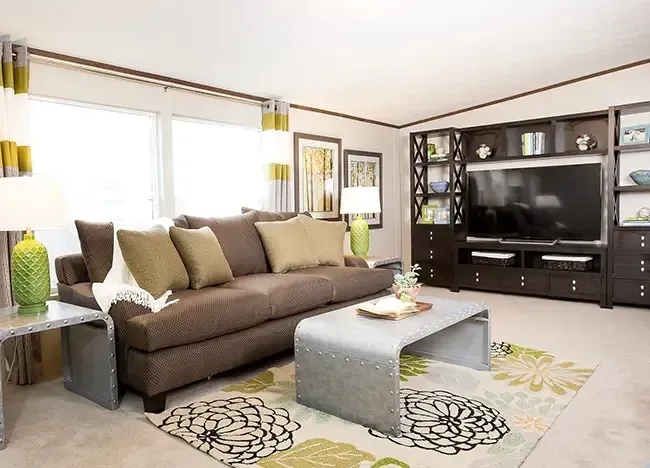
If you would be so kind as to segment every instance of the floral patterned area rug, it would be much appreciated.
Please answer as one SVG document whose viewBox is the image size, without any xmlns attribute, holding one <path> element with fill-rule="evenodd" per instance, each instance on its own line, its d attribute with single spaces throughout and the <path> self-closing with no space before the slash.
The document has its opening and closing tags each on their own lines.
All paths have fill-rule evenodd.
<svg viewBox="0 0 650 468">
<path fill-rule="evenodd" d="M 289 468 L 406 468 L 410 467 L 499 468 L 518 467 L 595 370 L 595 366 L 586 367 L 558 358 L 552 353 L 504 342 L 493 342 L 492 347 L 492 370 L 488 372 L 428 360 L 418 356 L 402 355 L 400 368 L 401 388 L 401 437 L 388 436 L 381 433 L 298 404 L 295 400 L 295 373 L 293 364 L 268 370 L 249 380 L 223 388 L 220 392 L 185 406 L 172 409 L 160 414 L 146 415 L 160 429 L 184 440 L 195 448 L 232 467 Z"/>
</svg>

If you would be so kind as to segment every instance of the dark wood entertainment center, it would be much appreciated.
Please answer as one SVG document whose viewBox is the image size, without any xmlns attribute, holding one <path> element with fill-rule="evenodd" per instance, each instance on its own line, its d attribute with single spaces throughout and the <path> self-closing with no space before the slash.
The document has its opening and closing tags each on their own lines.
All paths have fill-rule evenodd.
<svg viewBox="0 0 650 468">
<path fill-rule="evenodd" d="M 466 128 L 446 128 L 410 133 L 411 191 L 411 259 L 422 266 L 421 278 L 423 283 L 434 286 L 447 287 L 456 292 L 463 288 L 566 299 L 597 301 L 601 307 L 612 308 L 614 303 L 650 306 L 650 226 L 621 226 L 620 197 L 628 193 L 650 193 L 650 185 L 620 185 L 621 162 L 626 153 L 650 151 L 650 144 L 618 145 L 623 116 L 650 112 L 650 102 L 610 107 L 609 110 Z M 468 165 L 490 164 L 496 161 L 515 161 L 514 168 L 520 161 L 544 158 L 580 158 L 600 156 L 605 178 L 602 195 L 603 210 L 606 228 L 601 243 L 568 242 L 555 244 L 475 240 L 467 238 Z M 588 272 L 555 270 L 543 268 L 541 256 L 546 254 L 567 255 L 587 255 L 593 258 L 593 268 Z M 471 251 L 506 252 L 515 253 L 515 264 L 507 267 L 476 265 L 471 262 Z M 449 224 L 427 224 L 422 222 L 422 205 L 441 202 L 449 208 Z M 546 151 L 542 154 L 522 155 L 521 135 L 528 132 L 544 132 Z M 434 193 L 429 188 L 430 168 L 442 170 L 449 182 L 449 190 L 444 193 Z M 448 156 L 446 161 L 430 160 L 427 153 L 429 141 L 442 142 Z M 596 148 L 580 152 L 575 145 L 576 137 L 584 132 L 594 135 L 597 141 Z M 476 151 L 482 143 L 492 148 L 492 157 L 484 160 L 478 158 Z"/>
</svg>

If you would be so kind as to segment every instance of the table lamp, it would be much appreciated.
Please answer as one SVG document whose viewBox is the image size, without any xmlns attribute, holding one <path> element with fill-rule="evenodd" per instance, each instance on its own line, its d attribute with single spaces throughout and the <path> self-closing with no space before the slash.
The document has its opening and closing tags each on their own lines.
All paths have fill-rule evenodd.
<svg viewBox="0 0 650 468">
<path fill-rule="evenodd" d="M 363 258 L 367 257 L 370 242 L 369 235 L 369 228 L 367 222 L 361 217 L 361 213 L 381 213 L 381 207 L 379 187 L 347 187 L 342 189 L 341 202 L 341 214 L 357 214 L 356 219 L 350 224 L 350 243 L 351 249 L 354 254 Z"/>
<path fill-rule="evenodd" d="M 18 306 L 18 314 L 34 314 L 46 312 L 47 308 L 45 301 L 49 298 L 51 289 L 49 260 L 46 247 L 36 240 L 31 229 L 43 229 L 63 227 L 65 220 L 65 205 L 61 186 L 51 179 L 37 176 L 33 177 L 10 177 L 0 178 L 0 231 L 26 231 L 23 240 L 14 247 L 11 258 L 11 277 L 13 296 Z"/>
</svg>

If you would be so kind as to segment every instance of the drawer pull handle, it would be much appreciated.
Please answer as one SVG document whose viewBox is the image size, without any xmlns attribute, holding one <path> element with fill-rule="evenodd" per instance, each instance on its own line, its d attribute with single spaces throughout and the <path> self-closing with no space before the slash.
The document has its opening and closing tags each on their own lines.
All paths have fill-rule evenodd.
<svg viewBox="0 0 650 468">
<path fill-rule="evenodd" d="M 524 276 L 521 276 L 521 280 L 524 281 L 525 280 Z"/>
<path fill-rule="evenodd" d="M 476 282 L 478 283 L 479 282 L 479 278 L 476 278 Z"/>
<path fill-rule="evenodd" d="M 645 245 L 642 241 L 641 246 L 643 249 L 645 246 Z"/>
<path fill-rule="evenodd" d="M 573 291 L 576 291 L 576 287 L 574 285 L 572 288 Z"/>
<path fill-rule="evenodd" d="M 522 287 L 526 285 L 525 284 L 522 280 L 521 285 Z"/>
<path fill-rule="evenodd" d="M 572 283 L 574 286 L 576 284 L 576 280 L 573 280 Z"/>
<path fill-rule="evenodd" d="M 641 260 L 640 264 L 643 265 L 644 265 L 644 260 Z"/>
<path fill-rule="evenodd" d="M 645 270 L 644 267 L 641 267 L 640 270 L 642 272 L 646 271 Z"/>
<path fill-rule="evenodd" d="M 430 254 L 433 254 L 433 250 L 430 250 Z"/>
<path fill-rule="evenodd" d="M 432 255 L 430 255 L 430 259 L 433 259 L 435 257 Z"/>
<path fill-rule="evenodd" d="M 644 296 L 644 292 L 641 292 L 640 295 L 641 296 L 643 297 Z"/>
<path fill-rule="evenodd" d="M 643 241 L 645 240 L 645 236 L 643 234 L 641 237 L 642 242 Z"/>
<path fill-rule="evenodd" d="M 644 285 L 641 285 L 640 288 L 642 290 L 644 290 Z"/>
<path fill-rule="evenodd" d="M 476 277 L 479 277 L 479 272 L 476 272 Z"/>
</svg>

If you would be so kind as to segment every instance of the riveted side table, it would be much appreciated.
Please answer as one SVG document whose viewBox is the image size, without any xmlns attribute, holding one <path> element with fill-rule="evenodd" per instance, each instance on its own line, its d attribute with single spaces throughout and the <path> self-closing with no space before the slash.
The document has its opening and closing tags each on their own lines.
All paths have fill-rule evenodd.
<svg viewBox="0 0 650 468">
<path fill-rule="evenodd" d="M 3 342 L 22 335 L 60 328 L 62 337 L 63 379 L 64 387 L 69 390 L 91 400 L 112 411 L 119 407 L 115 350 L 115 332 L 112 317 L 103 312 L 56 301 L 48 301 L 48 312 L 36 315 L 17 315 L 17 307 L 0 308 L 0 350 Z M 4 417 L 2 387 L 0 382 L 0 450 L 5 450 L 7 441 L 6 430 Z M 8 356 L 11 363 L 12 357 Z"/>
<path fill-rule="evenodd" d="M 365 260 L 369 267 L 370 268 L 377 268 L 388 269 L 396 273 L 403 274 L 403 261 L 400 256 L 386 257 L 372 256 L 368 256 Z"/>
</svg>

